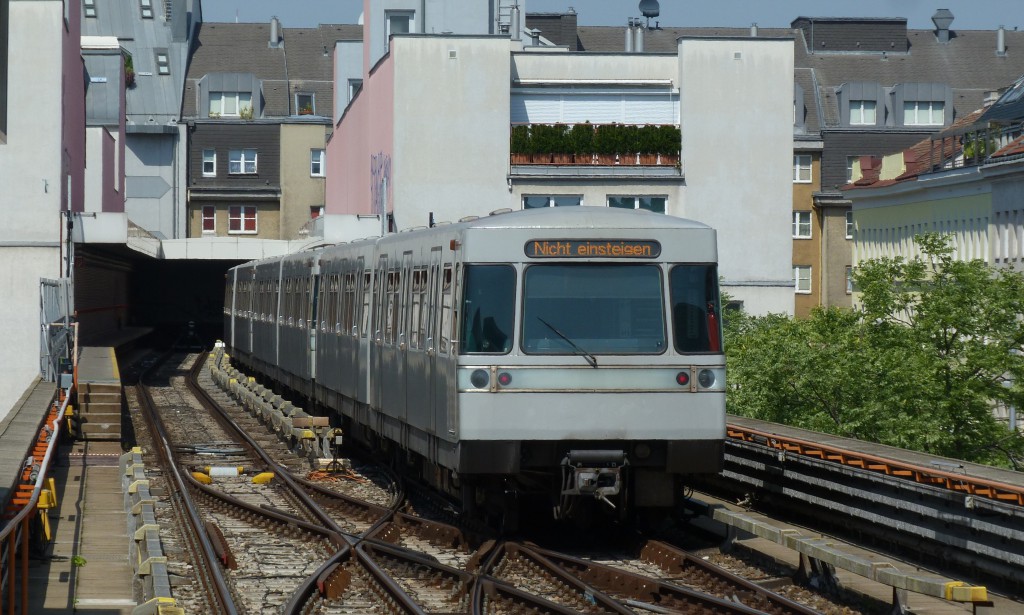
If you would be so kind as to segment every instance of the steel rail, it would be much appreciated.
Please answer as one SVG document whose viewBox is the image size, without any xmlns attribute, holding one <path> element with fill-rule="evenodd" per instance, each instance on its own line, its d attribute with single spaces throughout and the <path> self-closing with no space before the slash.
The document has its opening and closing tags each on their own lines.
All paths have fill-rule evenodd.
<svg viewBox="0 0 1024 615">
<path fill-rule="evenodd" d="M 174 462 L 174 456 L 165 427 L 156 412 L 155 403 L 146 386 L 142 383 L 144 376 L 167 360 L 169 355 L 165 354 L 144 373 L 140 375 L 140 383 L 135 386 L 145 411 L 144 417 L 154 436 L 154 447 L 161 464 L 169 473 L 171 480 L 169 486 L 171 499 L 177 499 L 184 504 L 191 527 L 192 535 L 198 539 L 205 561 L 201 573 L 197 575 L 198 580 L 205 585 L 218 602 L 218 606 L 228 615 L 237 615 L 238 611 L 218 561 L 216 553 L 197 508 L 190 495 L 187 482 L 183 478 L 180 470 Z M 209 587 L 208 580 L 212 580 L 213 587 Z M 206 578 L 207 573 L 212 579 Z"/>
<path fill-rule="evenodd" d="M 404 499 L 404 491 L 399 489 L 392 506 L 385 515 L 359 536 L 346 533 L 314 499 L 308 491 L 315 491 L 321 496 L 336 495 L 307 481 L 298 479 L 266 453 L 245 430 L 241 428 L 198 382 L 198 374 L 206 364 L 207 353 L 203 353 L 190 371 L 187 385 L 204 407 L 215 413 L 222 422 L 236 433 L 252 450 L 289 488 L 323 525 L 323 529 L 328 530 L 344 542 L 338 545 L 340 550 L 302 582 L 292 595 L 283 612 L 287 615 L 299 612 L 315 591 L 319 591 L 321 577 L 332 569 L 331 563 L 340 561 L 345 553 L 354 553 L 357 561 L 391 597 L 397 605 L 411 613 L 423 613 L 414 600 L 368 556 L 357 548 L 366 536 L 388 521 Z M 296 523 L 296 519 L 290 515 L 262 509 L 262 514 L 273 516 L 286 523 Z M 347 501 L 351 499 L 342 497 L 338 499 Z M 396 479 L 395 484 L 400 486 L 401 482 Z M 196 487 L 206 487 L 197 483 Z"/>
</svg>

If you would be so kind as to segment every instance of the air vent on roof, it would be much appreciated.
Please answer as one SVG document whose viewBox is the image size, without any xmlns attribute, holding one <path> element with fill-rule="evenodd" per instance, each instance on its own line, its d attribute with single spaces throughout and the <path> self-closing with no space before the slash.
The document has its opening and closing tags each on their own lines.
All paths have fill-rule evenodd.
<svg viewBox="0 0 1024 615">
<path fill-rule="evenodd" d="M 460 218 L 459 222 L 468 222 L 473 221 L 479 219 L 479 216 L 471 215 L 467 216 L 465 216 L 461 218 Z"/>
<path fill-rule="evenodd" d="M 936 28 L 936 34 L 939 41 L 943 43 L 949 42 L 950 38 L 950 26 L 954 19 L 952 12 L 947 9 L 938 9 L 936 13 L 932 17 L 932 21 Z"/>
<path fill-rule="evenodd" d="M 502 208 L 490 212 L 489 215 L 493 216 L 508 213 L 509 213 L 513 210 L 510 208 Z"/>
</svg>

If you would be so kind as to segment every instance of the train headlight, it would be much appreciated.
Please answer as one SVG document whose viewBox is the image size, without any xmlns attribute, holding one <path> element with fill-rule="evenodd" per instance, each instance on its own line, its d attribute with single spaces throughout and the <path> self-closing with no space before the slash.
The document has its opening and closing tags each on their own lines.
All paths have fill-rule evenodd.
<svg viewBox="0 0 1024 615">
<path fill-rule="evenodd" d="M 497 379 L 498 383 L 502 386 L 509 386 L 512 381 L 512 376 L 507 372 L 503 372 L 497 375 Z"/>
<path fill-rule="evenodd" d="M 478 369 L 471 372 L 470 381 L 475 388 L 486 388 L 489 383 L 489 375 L 487 371 L 482 369 Z"/>
<path fill-rule="evenodd" d="M 712 388 L 716 383 L 716 377 L 714 372 L 709 369 L 701 369 L 698 374 L 698 383 L 701 388 Z"/>
<path fill-rule="evenodd" d="M 676 376 L 676 382 L 681 386 L 689 386 L 690 376 L 688 371 L 680 371 Z"/>
<path fill-rule="evenodd" d="M 648 444 L 644 443 L 638 443 L 634 449 L 634 453 L 638 459 L 646 459 L 650 457 L 651 453 L 651 448 Z"/>
</svg>

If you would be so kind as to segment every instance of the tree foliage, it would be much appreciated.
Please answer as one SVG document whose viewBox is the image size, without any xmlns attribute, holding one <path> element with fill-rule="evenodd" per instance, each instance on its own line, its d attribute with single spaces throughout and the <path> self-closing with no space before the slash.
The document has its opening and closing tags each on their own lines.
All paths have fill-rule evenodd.
<svg viewBox="0 0 1024 615">
<path fill-rule="evenodd" d="M 730 379 L 729 406 L 733 413 L 970 461 L 1015 466 L 1024 458 L 1024 439 L 992 414 L 998 405 L 1021 407 L 1024 392 L 1024 276 L 1010 269 L 997 269 L 979 261 L 958 261 L 946 236 L 931 234 L 914 238 L 922 255 L 911 259 L 887 258 L 865 262 L 854 274 L 854 282 L 862 294 L 857 309 L 818 308 L 805 320 L 776 315 L 757 317 L 735 314 L 726 321 L 726 345 Z"/>
</svg>

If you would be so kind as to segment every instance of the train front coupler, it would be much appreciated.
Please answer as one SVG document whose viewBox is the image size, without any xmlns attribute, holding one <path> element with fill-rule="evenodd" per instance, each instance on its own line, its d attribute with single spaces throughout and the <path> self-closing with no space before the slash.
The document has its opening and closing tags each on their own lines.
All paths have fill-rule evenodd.
<svg viewBox="0 0 1024 615">
<path fill-rule="evenodd" d="M 562 477 L 562 485 L 559 510 L 567 513 L 571 508 L 571 499 L 580 496 L 590 496 L 605 503 L 613 509 L 617 507 L 610 498 L 619 494 L 622 488 L 622 471 L 629 463 L 625 452 L 621 450 L 571 450 L 561 461 Z"/>
</svg>

